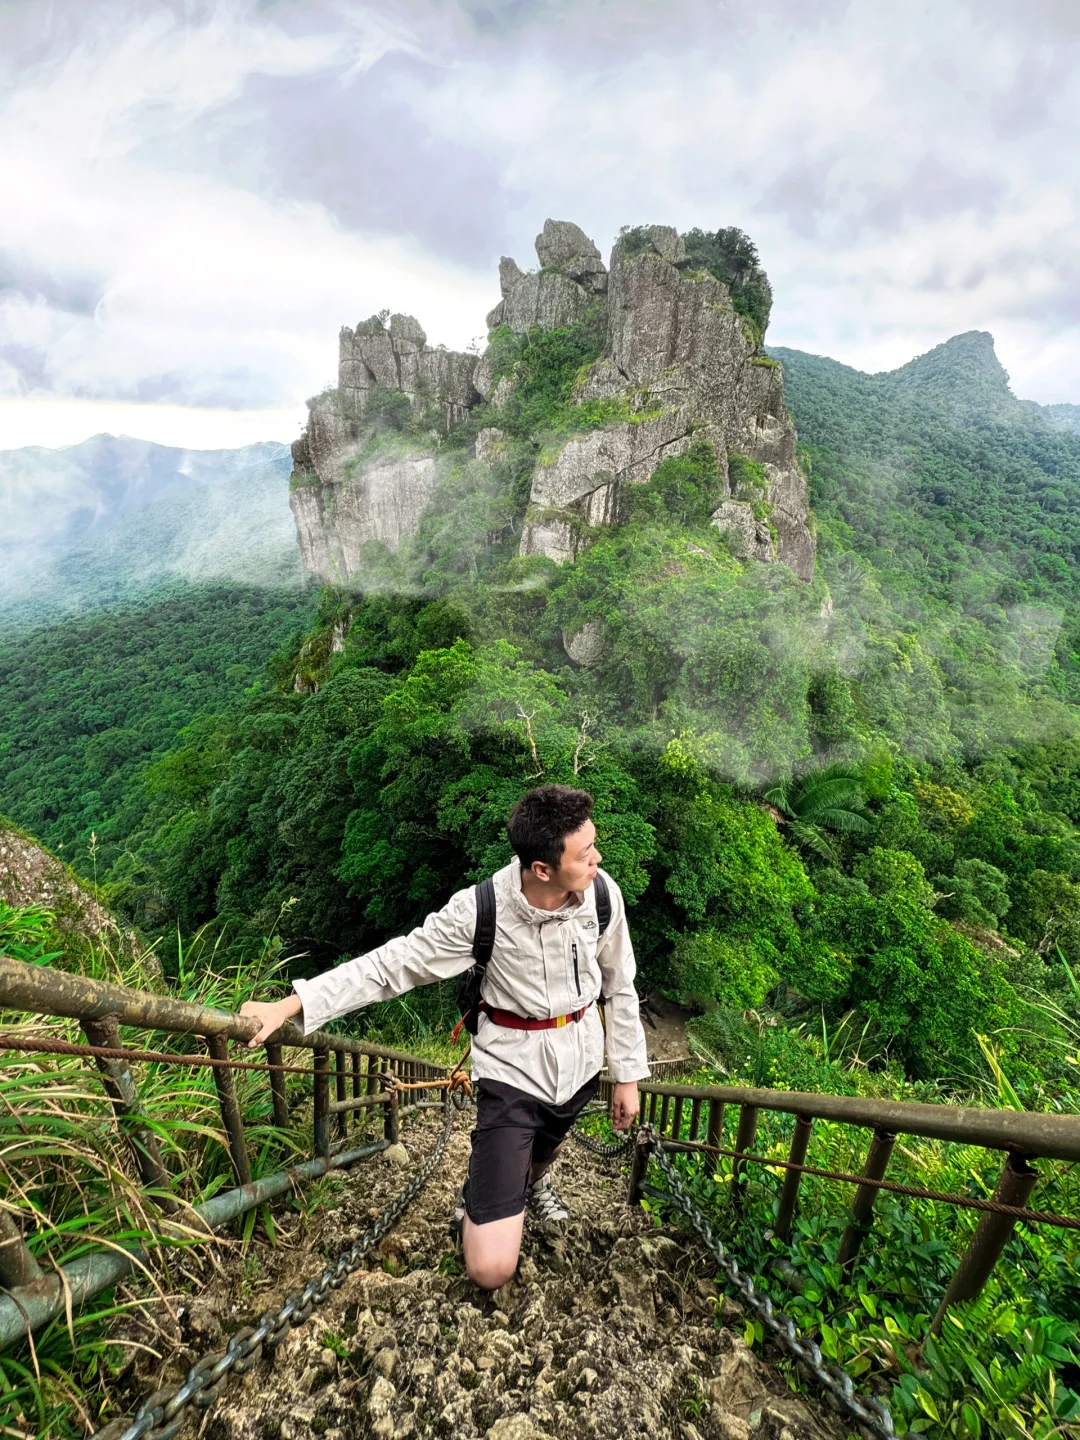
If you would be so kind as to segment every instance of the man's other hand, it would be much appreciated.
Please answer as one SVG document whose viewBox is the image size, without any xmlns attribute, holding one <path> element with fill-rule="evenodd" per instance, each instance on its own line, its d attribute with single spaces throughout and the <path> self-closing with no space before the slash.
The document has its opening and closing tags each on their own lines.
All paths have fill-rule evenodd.
<svg viewBox="0 0 1080 1440">
<path fill-rule="evenodd" d="M 239 1014 L 243 1017 L 259 1020 L 260 1028 L 256 1035 L 247 1042 L 249 1048 L 253 1048 L 264 1043 L 286 1021 L 301 1013 L 302 1005 L 299 995 L 294 993 L 278 1001 L 272 1002 L 247 1001 L 240 1006 Z"/>
<path fill-rule="evenodd" d="M 637 1085 L 634 1081 L 615 1084 L 612 1105 L 612 1123 L 615 1130 L 620 1131 L 629 1129 L 637 1116 L 639 1109 L 639 1098 Z"/>
</svg>

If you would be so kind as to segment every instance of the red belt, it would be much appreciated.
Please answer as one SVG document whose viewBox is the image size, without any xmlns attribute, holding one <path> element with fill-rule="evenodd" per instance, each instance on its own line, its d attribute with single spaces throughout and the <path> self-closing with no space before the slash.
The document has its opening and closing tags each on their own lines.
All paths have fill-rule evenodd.
<svg viewBox="0 0 1080 1440">
<path fill-rule="evenodd" d="M 589 1007 L 584 1007 L 567 1015 L 542 1019 L 535 1019 L 523 1017 L 511 1012 L 495 1008 L 481 1000 L 479 1007 L 493 1022 L 506 1028 L 528 1031 L 538 1031 L 564 1027 L 568 1023 L 580 1021 Z"/>
</svg>

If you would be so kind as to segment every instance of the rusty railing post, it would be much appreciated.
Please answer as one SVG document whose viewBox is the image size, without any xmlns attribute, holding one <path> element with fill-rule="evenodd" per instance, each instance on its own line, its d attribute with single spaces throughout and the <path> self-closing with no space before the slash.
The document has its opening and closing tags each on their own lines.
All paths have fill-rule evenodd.
<svg viewBox="0 0 1080 1440">
<path fill-rule="evenodd" d="M 848 1268 L 852 1265 L 870 1228 L 873 1207 L 879 1192 L 876 1186 L 861 1184 L 857 1189 L 852 1208 L 851 1221 L 842 1235 L 837 1257 L 837 1263 Z M 876 1181 L 884 1178 L 896 1140 L 896 1135 L 882 1130 L 875 1130 L 863 1171 L 864 1179 Z"/>
<path fill-rule="evenodd" d="M 671 1106 L 671 1097 L 665 1093 L 662 1098 L 660 1118 L 658 1129 L 662 1136 L 666 1134 L 669 1121 Z"/>
<path fill-rule="evenodd" d="M 627 1204 L 632 1207 L 637 1207 L 640 1203 L 649 1161 L 649 1147 L 643 1136 L 639 1134 L 634 1145 L 627 1197 Z"/>
<path fill-rule="evenodd" d="M 227 1137 L 228 1147 L 238 1181 L 242 1186 L 252 1181 L 252 1174 L 242 1118 L 236 1095 L 232 1071 L 215 1064 L 213 1071 L 220 1109 Z M 216 1059 L 228 1059 L 228 1039 L 224 1034 L 204 1037 L 209 1054 Z"/>
<path fill-rule="evenodd" d="M 28 1285 L 42 1278 L 43 1272 L 26 1243 L 19 1227 L 8 1210 L 0 1208 L 0 1287 L 11 1290 Z"/>
<path fill-rule="evenodd" d="M 123 1059 L 99 1057 L 95 1059 L 119 1126 L 129 1140 L 143 1184 L 157 1191 L 171 1191 L 171 1177 L 161 1157 L 157 1139 L 141 1112 L 136 1084 L 129 1063 Z M 110 1014 L 96 1019 L 85 1019 L 80 1023 L 89 1044 L 109 1048 L 120 1048 L 122 1044 L 116 1017 Z M 163 1211 L 174 1213 L 178 1207 L 176 1201 L 167 1193 L 156 1196 Z"/>
<path fill-rule="evenodd" d="M 750 1104 L 741 1104 L 734 1150 L 748 1153 L 752 1151 L 756 1136 L 758 1121 L 758 1107 Z M 737 1159 L 733 1161 L 732 1193 L 732 1202 L 737 1211 L 742 1209 L 746 1179 L 747 1162 Z"/>
<path fill-rule="evenodd" d="M 706 1144 L 715 1150 L 720 1148 L 722 1144 L 723 1126 L 725 1107 L 724 1102 L 711 1098 L 708 1102 L 708 1115 Z M 721 1157 L 717 1156 L 716 1160 L 718 1165 Z"/>
<path fill-rule="evenodd" d="M 350 1056 L 352 1077 L 352 1098 L 357 1099 L 361 1097 L 362 1093 L 361 1054 L 357 1051 L 353 1051 Z M 362 1113 L 358 1111 L 355 1116 L 354 1123 L 354 1130 L 357 1124 L 362 1124 Z"/>
<path fill-rule="evenodd" d="M 343 1102 L 347 1099 L 346 1084 L 348 1056 L 344 1050 L 335 1050 L 335 1097 L 338 1102 Z M 343 1140 L 347 1138 L 349 1118 L 348 1113 L 343 1111 L 338 1113 L 336 1126 L 338 1138 Z"/>
<path fill-rule="evenodd" d="M 313 1051 L 314 1071 L 313 1100 L 313 1131 L 314 1151 L 316 1158 L 328 1158 L 330 1151 L 329 1098 L 329 1050 L 325 1047 L 319 1047 Z"/>
<path fill-rule="evenodd" d="M 692 1101 L 689 1128 L 689 1140 L 693 1142 L 697 1141 L 700 1127 L 700 1119 L 702 1104 L 702 1098 L 699 1096 Z"/>
<path fill-rule="evenodd" d="M 289 1113 L 286 1092 L 285 1074 L 279 1070 L 270 1070 L 270 1085 L 275 1127 L 286 1130 L 289 1126 Z M 267 1062 L 272 1065 L 283 1065 L 281 1044 L 266 1043 L 264 1047 Z"/>
<path fill-rule="evenodd" d="M 935 1316 L 930 1328 L 932 1335 L 940 1334 L 946 1310 L 952 1305 L 976 1298 L 992 1272 L 1017 1223 L 1017 1217 L 984 1212 Z M 1013 1152 L 1008 1157 L 992 1198 L 998 1203 L 1016 1207 L 1025 1207 L 1035 1185 L 1040 1177 L 1038 1170 L 1022 1155 Z"/>
<path fill-rule="evenodd" d="M 802 1171 L 789 1169 L 786 1173 L 777 1211 L 775 1232 L 782 1240 L 789 1237 L 802 1178 Z M 791 1164 L 801 1166 L 805 1161 L 813 1123 L 810 1117 L 801 1114 L 796 1116 L 795 1125 L 788 1158 Z"/>
<path fill-rule="evenodd" d="M 672 1137 L 677 1140 L 681 1139 L 682 1120 L 684 1105 L 683 1097 L 679 1096 L 675 1100 L 672 1119 Z"/>
</svg>

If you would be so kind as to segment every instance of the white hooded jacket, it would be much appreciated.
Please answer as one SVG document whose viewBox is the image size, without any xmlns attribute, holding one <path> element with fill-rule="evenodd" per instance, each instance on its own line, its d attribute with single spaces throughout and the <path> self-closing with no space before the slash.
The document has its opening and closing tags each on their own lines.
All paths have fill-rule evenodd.
<svg viewBox="0 0 1080 1440">
<path fill-rule="evenodd" d="M 588 1007 L 581 1021 L 545 1031 L 523 1031 L 499 1026 L 483 1014 L 473 1044 L 473 1078 L 505 1082 L 555 1105 L 564 1103 L 603 1067 L 605 1035 L 595 1000 L 604 995 L 609 1074 L 617 1082 L 639 1081 L 649 1076 L 645 1038 L 634 984 L 635 964 L 620 887 L 604 872 L 611 899 L 611 919 L 603 937 L 599 936 L 593 887 L 573 895 L 565 907 L 553 912 L 532 907 L 522 891 L 520 862 L 516 859 L 494 876 L 497 933 L 482 987 L 483 999 L 495 1008 L 538 1019 L 561 1016 Z M 295 988 L 302 1002 L 305 1034 L 358 1008 L 464 972 L 471 966 L 476 914 L 475 890 L 471 886 L 456 893 L 442 910 L 430 914 L 421 927 L 311 980 L 296 980 Z"/>
</svg>

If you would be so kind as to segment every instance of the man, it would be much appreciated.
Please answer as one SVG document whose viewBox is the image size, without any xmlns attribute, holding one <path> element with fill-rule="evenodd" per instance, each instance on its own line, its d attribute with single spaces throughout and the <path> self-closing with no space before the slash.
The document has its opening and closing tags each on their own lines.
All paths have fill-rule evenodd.
<svg viewBox="0 0 1080 1440">
<path fill-rule="evenodd" d="M 566 786 L 549 785 L 527 792 L 509 817 L 508 834 L 516 859 L 494 876 L 495 938 L 481 988 L 481 1013 L 472 1051 L 477 1110 L 468 1175 L 459 1205 L 466 1270 L 477 1285 L 493 1290 L 510 1280 L 517 1266 L 527 1203 L 544 1219 L 568 1218 L 547 1172 L 573 1122 L 597 1092 L 606 1032 L 596 1002 L 604 996 L 609 1073 L 614 1081 L 614 1128 L 627 1130 L 638 1112 L 637 1081 L 648 1076 L 646 1047 L 634 985 L 635 965 L 621 892 L 600 870 L 590 794 Z M 476 889 L 469 886 L 415 930 L 312 980 L 296 980 L 295 993 L 277 1003 L 246 1002 L 239 1012 L 261 1021 L 253 1046 L 266 1040 L 285 1020 L 301 1014 L 305 1034 L 357 1008 L 463 972 L 472 967 L 477 915 Z M 600 874 L 611 910 L 603 933 L 594 883 Z"/>
</svg>

